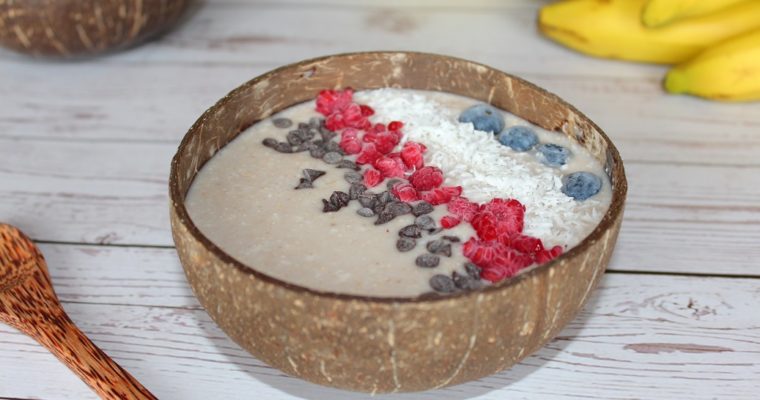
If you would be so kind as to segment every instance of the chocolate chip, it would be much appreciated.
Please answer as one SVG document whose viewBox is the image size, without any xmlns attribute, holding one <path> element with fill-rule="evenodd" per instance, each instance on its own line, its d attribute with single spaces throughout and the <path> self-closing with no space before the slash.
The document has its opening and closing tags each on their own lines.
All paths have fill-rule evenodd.
<svg viewBox="0 0 760 400">
<path fill-rule="evenodd" d="M 442 236 L 442 240 L 443 239 L 453 243 L 458 243 L 462 240 L 460 238 L 456 236 L 451 236 L 446 235 Z"/>
<path fill-rule="evenodd" d="M 323 141 L 328 141 L 335 137 L 338 134 L 322 126 L 319 129 L 319 131 L 320 135 Z"/>
<path fill-rule="evenodd" d="M 367 189 L 365 185 L 361 183 L 352 183 L 349 189 L 349 196 L 350 200 L 357 200 L 361 194 L 363 194 Z"/>
<path fill-rule="evenodd" d="M 310 152 L 311 157 L 315 158 L 320 159 L 324 156 L 326 152 L 323 148 L 319 147 L 313 147 L 309 150 Z"/>
<path fill-rule="evenodd" d="M 319 117 L 311 117 L 309 121 L 309 127 L 312 129 L 319 129 L 322 125 L 324 121 L 324 119 Z"/>
<path fill-rule="evenodd" d="M 364 182 L 363 181 L 363 177 L 361 173 L 354 171 L 349 171 L 344 174 L 344 177 L 345 181 L 351 184 Z"/>
<path fill-rule="evenodd" d="M 411 238 L 418 238 L 422 237 L 421 230 L 417 225 L 409 225 L 402 228 L 398 231 L 399 236 Z"/>
<path fill-rule="evenodd" d="M 324 146 L 325 150 L 329 152 L 334 152 L 342 156 L 343 155 L 343 151 L 340 147 L 338 143 L 334 141 L 327 141 Z M 339 161 L 342 160 L 342 157 L 340 157 Z M 338 162 L 334 163 L 332 164 L 338 164 L 336 163 Z"/>
<path fill-rule="evenodd" d="M 401 252 L 407 252 L 413 249 L 416 245 L 416 240 L 412 238 L 404 237 L 402 237 L 397 240 L 396 245 L 397 250 Z"/>
<path fill-rule="evenodd" d="M 363 217 L 371 217 L 375 215 L 374 211 L 373 210 L 369 208 L 364 207 L 357 210 L 357 214 Z"/>
<path fill-rule="evenodd" d="M 441 274 L 436 274 L 430 278 L 429 283 L 431 287 L 436 291 L 442 293 L 452 293 L 456 291 L 456 286 L 453 280 L 449 277 L 445 275 Z"/>
<path fill-rule="evenodd" d="M 302 152 L 310 150 L 312 148 L 312 144 L 308 142 L 304 142 L 298 145 L 293 148 L 293 152 Z"/>
<path fill-rule="evenodd" d="M 395 217 L 394 213 L 389 212 L 383 210 L 383 211 L 379 212 L 378 215 L 378 219 L 375 221 L 374 225 L 379 225 L 384 224 L 394 219 Z M 375 212 L 377 213 L 376 209 Z"/>
<path fill-rule="evenodd" d="M 263 145 L 270 148 L 276 148 L 279 142 L 276 139 L 272 138 L 265 138 L 262 142 Z"/>
<path fill-rule="evenodd" d="M 434 227 L 436 228 L 428 229 L 428 233 L 431 235 L 435 235 L 443 231 L 443 228 L 441 227 Z"/>
<path fill-rule="evenodd" d="M 308 123 L 300 122 L 302 123 L 298 123 L 298 129 L 304 130 L 308 130 L 310 127 Z"/>
<path fill-rule="evenodd" d="M 311 181 L 304 178 L 300 178 L 299 184 L 294 188 L 297 190 L 302 189 L 313 188 L 313 185 Z"/>
<path fill-rule="evenodd" d="M 340 162 L 336 164 L 336 168 L 341 168 L 352 169 L 356 171 L 360 171 L 360 167 L 357 164 L 352 161 L 343 159 Z"/>
<path fill-rule="evenodd" d="M 433 206 L 429 203 L 425 201 L 421 201 L 414 205 L 412 209 L 412 213 L 414 216 L 418 216 L 430 213 L 434 210 Z"/>
<path fill-rule="evenodd" d="M 375 196 L 374 194 L 365 192 L 358 196 L 358 200 L 359 202 L 363 207 L 372 209 L 374 208 L 376 203 Z"/>
<path fill-rule="evenodd" d="M 317 139 L 319 140 L 315 140 L 312 142 L 314 146 L 324 149 L 324 148 L 326 141 L 321 139 Z"/>
<path fill-rule="evenodd" d="M 335 212 L 339 210 L 340 208 L 339 206 L 327 200 L 323 199 L 322 198 L 323 206 L 323 212 Z"/>
<path fill-rule="evenodd" d="M 339 206 L 339 208 L 348 205 L 350 198 L 349 194 L 341 191 L 334 191 L 330 197 L 330 202 L 335 204 Z"/>
<path fill-rule="evenodd" d="M 415 218 L 415 225 L 419 226 L 421 229 L 426 230 L 434 229 L 435 227 L 435 222 L 431 216 L 427 215 L 422 215 Z"/>
<path fill-rule="evenodd" d="M 331 152 L 328 152 L 322 157 L 323 161 L 329 164 L 336 164 L 342 160 L 343 156 L 339 153 L 334 151 L 329 151 Z"/>
<path fill-rule="evenodd" d="M 411 212 L 411 206 L 405 202 L 397 201 L 391 201 L 384 206 L 384 211 L 392 213 L 395 217 L 407 214 Z"/>
<path fill-rule="evenodd" d="M 434 268 L 439 265 L 440 259 L 438 256 L 431 254 L 422 254 L 416 258 L 415 263 L 417 266 L 425 268 Z"/>
<path fill-rule="evenodd" d="M 436 240 L 432 240 L 427 243 L 426 247 L 428 251 L 434 254 L 443 255 L 447 257 L 450 257 L 452 253 L 451 248 L 451 244 L 450 244 L 443 240 L 438 239 Z"/>
<path fill-rule="evenodd" d="M 395 178 L 387 181 L 386 185 L 387 189 L 389 189 L 390 190 L 395 184 L 403 182 L 399 179 L 395 179 Z"/>
<path fill-rule="evenodd" d="M 314 182 L 317 179 L 326 174 L 326 173 L 327 172 L 318 170 L 310 169 L 304 169 L 303 172 L 304 178 L 310 182 Z"/>
<path fill-rule="evenodd" d="M 378 202 L 384 204 L 386 204 L 394 200 L 395 200 L 391 193 L 389 191 L 385 191 L 381 193 L 380 193 L 378 197 Z"/>
<path fill-rule="evenodd" d="M 464 264 L 464 267 L 466 271 L 469 276 L 476 280 L 480 279 L 481 268 L 474 264 L 475 263 L 468 262 Z"/>
<path fill-rule="evenodd" d="M 294 131 L 290 131 L 286 136 L 288 143 L 294 146 L 301 145 L 304 141 L 303 137 L 301 136 L 300 131 L 296 130 Z"/>
<path fill-rule="evenodd" d="M 272 120 L 272 122 L 275 127 L 283 129 L 292 126 L 293 122 L 292 120 L 288 118 L 280 117 L 281 118 L 276 118 Z"/>
<path fill-rule="evenodd" d="M 472 290 L 477 289 L 481 287 L 481 283 L 479 281 L 468 275 L 463 275 L 458 273 L 455 270 L 452 274 L 452 279 L 457 288 L 464 290 Z"/>
<path fill-rule="evenodd" d="M 292 153 L 293 151 L 292 147 L 289 143 L 285 142 L 280 142 L 273 148 L 277 151 L 281 153 Z"/>
</svg>

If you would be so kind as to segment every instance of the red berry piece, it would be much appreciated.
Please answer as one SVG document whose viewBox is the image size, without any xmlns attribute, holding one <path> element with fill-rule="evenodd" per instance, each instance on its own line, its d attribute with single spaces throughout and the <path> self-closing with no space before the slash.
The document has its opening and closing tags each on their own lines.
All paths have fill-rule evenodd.
<svg viewBox="0 0 760 400">
<path fill-rule="evenodd" d="M 463 191 L 461 186 L 449 186 L 447 187 L 445 186 L 440 188 L 442 190 L 446 193 L 451 197 L 456 197 L 461 196 L 462 192 Z"/>
<path fill-rule="evenodd" d="M 423 154 L 425 150 L 424 146 L 418 143 L 414 142 L 406 142 L 401 151 L 401 157 L 408 169 L 421 169 L 424 165 Z"/>
<path fill-rule="evenodd" d="M 508 246 L 520 252 L 533 257 L 538 253 L 543 251 L 544 247 L 542 241 L 539 239 L 534 237 L 523 235 L 515 235 L 510 237 L 506 235 L 502 235 L 505 237 L 509 237 L 509 242 Z"/>
<path fill-rule="evenodd" d="M 368 169 L 364 174 L 363 178 L 364 184 L 368 187 L 374 187 L 381 183 L 384 179 L 381 173 L 374 169 Z"/>
<path fill-rule="evenodd" d="M 360 153 L 362 149 L 362 145 L 360 141 L 356 138 L 347 138 L 349 139 L 344 139 L 340 141 L 339 146 L 343 150 L 345 154 L 356 154 Z"/>
<path fill-rule="evenodd" d="M 404 124 L 400 121 L 391 121 L 388 126 L 388 130 L 393 131 L 397 131 L 404 127 L 403 126 Z"/>
<path fill-rule="evenodd" d="M 353 102 L 353 89 L 347 88 L 344 90 L 337 91 L 335 90 L 322 90 L 318 95 L 316 101 L 316 110 L 323 115 L 328 116 L 336 112 L 340 112 Z"/>
<path fill-rule="evenodd" d="M 428 166 L 415 171 L 409 178 L 410 182 L 417 190 L 426 191 L 438 188 L 443 182 L 443 174 L 440 168 Z"/>
<path fill-rule="evenodd" d="M 479 205 L 476 203 L 470 202 L 467 198 L 463 197 L 452 197 L 448 204 L 447 208 L 450 213 L 456 216 L 465 221 L 469 222 L 475 216 L 479 209 Z"/>
<path fill-rule="evenodd" d="M 394 185 L 391 189 L 391 193 L 397 198 L 401 201 L 406 202 L 410 202 L 415 201 L 419 199 L 417 191 L 408 183 L 404 182 L 399 182 Z"/>
<path fill-rule="evenodd" d="M 361 114 L 366 117 L 374 115 L 375 112 L 374 111 L 370 106 L 366 105 L 360 105 Z"/>
<path fill-rule="evenodd" d="M 382 156 L 377 158 L 373 164 L 374 167 L 381 172 L 383 176 L 390 178 L 391 177 L 404 177 L 404 173 L 403 164 L 396 160 L 392 158 L 386 156 Z"/>
<path fill-rule="evenodd" d="M 364 145 L 363 150 L 359 154 L 355 162 L 360 165 L 367 164 L 371 164 L 375 162 L 378 158 L 382 156 L 382 154 L 376 150 L 375 145 L 371 143 Z"/>
<path fill-rule="evenodd" d="M 495 217 L 489 213 L 480 212 L 474 216 L 470 222 L 472 226 L 475 230 L 479 238 L 483 240 L 496 240 L 499 236 L 496 225 Z"/>
<path fill-rule="evenodd" d="M 462 220 L 458 217 L 449 215 L 442 217 L 440 221 L 441 226 L 445 229 L 449 229 L 454 227 L 460 224 Z"/>
<path fill-rule="evenodd" d="M 374 142 L 376 146 L 377 150 L 383 154 L 387 154 L 393 151 L 393 150 L 399 142 L 399 138 L 393 135 L 386 133 L 378 134 Z"/>
<path fill-rule="evenodd" d="M 440 188 L 437 188 L 429 191 L 421 192 L 420 197 L 422 199 L 433 205 L 437 205 L 444 204 L 450 201 L 451 197 L 448 193 Z"/>
<path fill-rule="evenodd" d="M 521 233 L 524 226 L 524 219 L 525 207 L 519 201 L 512 199 L 507 200 L 496 198 L 489 202 L 480 206 L 479 214 L 486 214 L 492 217 L 491 221 L 494 225 L 498 234 L 496 235 Z"/>
<path fill-rule="evenodd" d="M 501 245 L 499 243 L 480 240 L 475 238 L 470 238 L 463 246 L 463 254 L 476 265 L 484 269 L 491 265 Z"/>
</svg>

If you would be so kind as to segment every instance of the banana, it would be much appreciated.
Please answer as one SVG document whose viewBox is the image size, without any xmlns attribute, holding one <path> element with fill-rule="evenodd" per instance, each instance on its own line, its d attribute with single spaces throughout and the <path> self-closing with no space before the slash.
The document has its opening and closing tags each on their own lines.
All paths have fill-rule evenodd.
<svg viewBox="0 0 760 400">
<path fill-rule="evenodd" d="M 666 76 L 664 83 L 666 90 L 672 93 L 687 93 L 711 99 L 725 101 L 737 101 L 760 100 L 760 29 L 735 37 L 709 48 L 691 60 L 671 69 Z"/>
<path fill-rule="evenodd" d="M 760 0 L 747 1 L 715 13 L 678 22 L 659 29 L 649 29 L 643 26 L 640 16 L 646 0 L 568 0 L 544 6 L 539 12 L 539 29 L 547 36 L 568 47 L 594 56 L 666 64 L 680 63 L 694 56 L 709 45 L 749 30 L 760 27 Z"/>
<path fill-rule="evenodd" d="M 644 7 L 641 18 L 645 26 L 650 27 L 659 27 L 681 19 L 709 14 L 747 0 L 649 0 Z"/>
</svg>

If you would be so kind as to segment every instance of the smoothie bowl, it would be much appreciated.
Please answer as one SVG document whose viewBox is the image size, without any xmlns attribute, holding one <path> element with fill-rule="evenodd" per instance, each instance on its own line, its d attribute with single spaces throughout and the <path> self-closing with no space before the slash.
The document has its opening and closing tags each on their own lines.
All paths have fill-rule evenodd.
<svg viewBox="0 0 760 400">
<path fill-rule="evenodd" d="M 549 341 L 578 313 L 604 272 L 617 239 L 627 187 L 622 162 L 612 142 L 589 119 L 557 97 L 521 79 L 470 61 L 430 54 L 397 52 L 375 52 L 331 56 L 286 66 L 249 81 L 226 96 L 204 114 L 187 133 L 172 162 L 170 185 L 172 231 L 180 259 L 196 296 L 216 323 L 238 344 L 263 361 L 287 373 L 323 385 L 372 393 L 418 391 L 467 382 L 508 368 Z"/>
</svg>

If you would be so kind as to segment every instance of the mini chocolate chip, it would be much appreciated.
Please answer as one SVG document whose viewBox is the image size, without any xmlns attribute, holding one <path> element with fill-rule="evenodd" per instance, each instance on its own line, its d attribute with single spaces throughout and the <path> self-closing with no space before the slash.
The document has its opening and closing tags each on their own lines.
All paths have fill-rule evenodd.
<svg viewBox="0 0 760 400">
<path fill-rule="evenodd" d="M 304 141 L 298 130 L 294 130 L 296 131 L 290 131 L 286 136 L 288 143 L 294 146 L 301 145 Z"/>
<path fill-rule="evenodd" d="M 337 153 L 342 156 L 343 155 L 343 151 L 340 147 L 338 143 L 334 141 L 327 141 L 324 146 L 325 150 L 329 152 L 333 152 Z M 342 157 L 339 159 L 342 160 Z"/>
<path fill-rule="evenodd" d="M 456 286 L 453 280 L 449 277 L 445 275 L 441 274 L 436 274 L 430 278 L 429 283 L 431 287 L 436 291 L 442 293 L 452 293 L 456 291 Z"/>
<path fill-rule="evenodd" d="M 320 135 L 323 141 L 328 141 L 335 137 L 338 133 L 331 131 L 322 125 L 319 129 L 319 131 Z"/>
<path fill-rule="evenodd" d="M 332 151 L 328 152 L 322 157 L 323 161 L 329 164 L 336 164 L 341 161 L 343 157 L 340 153 Z"/>
<path fill-rule="evenodd" d="M 392 213 L 395 217 L 407 214 L 411 212 L 411 206 L 407 203 L 399 201 L 391 201 L 384 206 L 384 211 Z"/>
<path fill-rule="evenodd" d="M 422 254 L 416 258 L 415 263 L 417 266 L 425 268 L 434 268 L 439 265 L 440 259 L 438 256 L 431 254 Z"/>
<path fill-rule="evenodd" d="M 337 191 L 333 192 L 330 198 L 330 202 L 336 204 L 339 208 L 348 205 L 350 198 L 349 194 L 341 191 Z"/>
<path fill-rule="evenodd" d="M 351 184 L 355 183 L 359 183 L 363 182 L 363 177 L 361 173 L 354 171 L 347 171 L 344 175 L 344 177 L 345 181 Z"/>
<path fill-rule="evenodd" d="M 276 148 L 279 143 L 276 139 L 272 138 L 265 138 L 262 142 L 263 145 L 270 148 Z"/>
<path fill-rule="evenodd" d="M 477 289 L 481 287 L 481 283 L 479 281 L 468 275 L 463 275 L 458 273 L 455 270 L 452 274 L 452 279 L 457 288 L 464 290 L 472 290 Z"/>
<path fill-rule="evenodd" d="M 324 119 L 319 117 L 311 117 L 309 121 L 309 127 L 312 129 L 319 129 L 322 125 Z"/>
<path fill-rule="evenodd" d="M 426 247 L 428 251 L 434 254 L 443 255 L 447 257 L 450 257 L 452 253 L 451 248 L 451 244 L 443 240 L 438 239 L 436 240 L 432 240 L 427 243 Z"/>
<path fill-rule="evenodd" d="M 404 227 L 398 232 L 399 236 L 411 238 L 418 238 L 422 237 L 421 230 L 417 225 L 412 224 Z"/>
<path fill-rule="evenodd" d="M 310 169 L 303 169 L 303 174 L 306 180 L 313 182 L 322 176 L 326 174 L 326 173 L 327 172 L 318 170 Z"/>
<path fill-rule="evenodd" d="M 310 129 L 308 130 L 298 130 L 299 134 L 300 137 L 305 141 L 310 141 L 315 137 L 316 133 L 317 132 L 311 129 Z"/>
<path fill-rule="evenodd" d="M 395 184 L 403 182 L 399 179 L 393 178 L 395 179 L 391 179 L 386 182 L 386 188 L 390 190 Z"/>
<path fill-rule="evenodd" d="M 355 163 L 352 161 L 343 159 L 340 162 L 336 164 L 336 168 L 342 168 L 351 169 L 355 171 L 359 171 L 360 167 Z"/>
<path fill-rule="evenodd" d="M 277 151 L 281 153 L 292 153 L 293 151 L 292 147 L 289 143 L 285 142 L 280 142 L 273 148 Z"/>
<path fill-rule="evenodd" d="M 373 209 L 376 203 L 375 196 L 374 194 L 365 192 L 358 196 L 358 200 L 359 202 L 363 207 Z"/>
<path fill-rule="evenodd" d="M 292 120 L 288 118 L 280 117 L 281 118 L 276 118 L 272 120 L 272 122 L 275 127 L 283 129 L 292 126 L 293 122 Z"/>
<path fill-rule="evenodd" d="M 302 152 L 310 150 L 312 148 L 312 144 L 308 142 L 304 142 L 298 145 L 293 148 L 293 152 Z"/>
<path fill-rule="evenodd" d="M 401 252 L 407 252 L 413 249 L 416 245 L 416 240 L 412 238 L 404 237 L 402 237 L 397 240 L 396 245 L 397 250 Z"/>
<path fill-rule="evenodd" d="M 323 212 L 335 212 L 339 210 L 340 208 L 339 206 L 327 200 L 323 199 L 322 198 L 323 206 Z"/>
<path fill-rule="evenodd" d="M 378 202 L 384 204 L 386 204 L 390 202 L 395 200 L 391 193 L 389 191 L 385 191 L 381 193 L 380 193 L 378 197 Z"/>
<path fill-rule="evenodd" d="M 326 152 L 323 148 L 319 147 L 313 147 L 309 150 L 310 152 L 311 157 L 315 158 L 320 159 L 324 156 Z"/>
<path fill-rule="evenodd" d="M 369 208 L 364 207 L 357 210 L 357 214 L 358 214 L 363 217 L 371 217 L 375 215 L 374 211 L 373 210 Z"/>
<path fill-rule="evenodd" d="M 324 148 L 326 141 L 321 139 L 317 139 L 312 142 L 314 146 L 316 146 L 324 149 Z"/>
<path fill-rule="evenodd" d="M 468 262 L 464 264 L 464 267 L 466 271 L 469 276 L 476 280 L 480 279 L 481 268 L 474 264 L 475 263 Z"/>
<path fill-rule="evenodd" d="M 421 201 L 414 205 L 412 209 L 412 213 L 414 216 L 418 216 L 430 213 L 434 210 L 433 206 L 429 203 L 425 201 Z"/>
<path fill-rule="evenodd" d="M 428 233 L 431 235 L 435 235 L 443 231 L 443 228 L 441 227 L 434 227 L 436 228 L 428 229 Z"/>
<path fill-rule="evenodd" d="M 307 123 L 301 122 L 299 123 L 298 124 L 298 129 L 307 130 L 310 128 L 309 124 Z"/>
<path fill-rule="evenodd" d="M 300 178 L 299 183 L 295 188 L 297 190 L 302 189 L 313 188 L 313 185 L 311 181 L 304 178 Z"/>
<path fill-rule="evenodd" d="M 377 225 L 385 224 L 395 218 L 395 216 L 392 212 L 382 211 L 378 213 L 378 217 L 374 224 Z M 377 213 L 377 210 L 374 211 Z"/>
<path fill-rule="evenodd" d="M 419 226 L 421 229 L 425 230 L 429 230 L 435 228 L 435 222 L 431 216 L 427 215 L 422 215 L 415 218 L 415 225 Z"/>
<path fill-rule="evenodd" d="M 462 240 L 460 238 L 456 236 L 451 236 L 446 235 L 442 236 L 442 239 L 447 240 L 453 243 L 458 243 Z"/>
<path fill-rule="evenodd" d="M 367 189 L 365 185 L 361 183 L 352 183 L 349 189 L 349 196 L 351 200 L 357 200 L 361 194 L 363 194 Z"/>
</svg>

